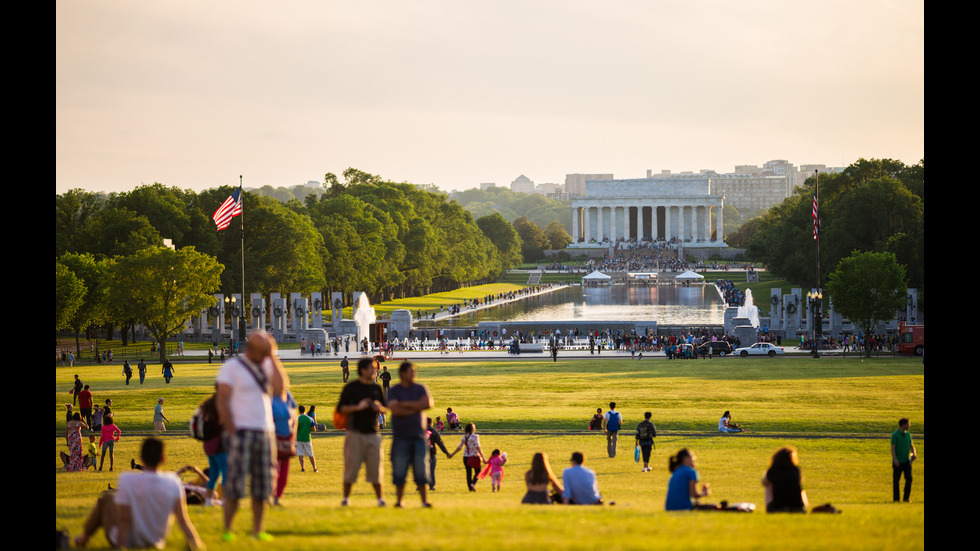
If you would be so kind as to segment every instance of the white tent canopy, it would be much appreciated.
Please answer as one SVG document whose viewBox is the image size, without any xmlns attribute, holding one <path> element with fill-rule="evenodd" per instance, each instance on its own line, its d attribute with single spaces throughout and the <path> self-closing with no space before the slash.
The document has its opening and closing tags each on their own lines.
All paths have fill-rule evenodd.
<svg viewBox="0 0 980 551">
<path fill-rule="evenodd" d="M 594 271 L 587 275 L 582 278 L 583 280 L 596 281 L 603 281 L 612 279 L 611 277 L 598 271 Z"/>
<path fill-rule="evenodd" d="M 677 276 L 676 279 L 687 280 L 699 280 L 703 279 L 703 276 L 689 270 Z"/>
</svg>

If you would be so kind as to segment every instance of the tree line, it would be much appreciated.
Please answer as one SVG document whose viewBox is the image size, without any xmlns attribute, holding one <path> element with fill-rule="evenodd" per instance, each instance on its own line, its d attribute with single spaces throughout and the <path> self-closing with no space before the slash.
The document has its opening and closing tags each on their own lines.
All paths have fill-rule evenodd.
<svg viewBox="0 0 980 551">
<path fill-rule="evenodd" d="M 372 303 L 448 290 L 465 285 L 490 282 L 524 260 L 524 242 L 516 226 L 495 211 L 477 219 L 458 202 L 430 187 L 391 181 L 350 167 L 340 177 L 326 173 L 322 193 L 282 200 L 243 191 L 243 215 L 233 219 L 231 227 L 218 232 L 210 216 L 237 187 L 225 186 L 196 192 L 154 183 L 126 192 L 109 194 L 75 189 L 56 196 L 57 329 L 83 330 L 96 323 L 112 334 L 112 328 L 125 328 L 157 319 L 162 343 L 177 318 L 204 308 L 215 292 L 241 293 L 243 270 L 246 293 L 343 292 L 348 305 L 355 291 L 365 291 Z M 201 277 L 194 281 L 181 281 L 177 295 L 164 295 L 148 288 L 152 285 L 172 290 L 177 274 L 195 270 Z M 172 310 L 165 317 L 149 310 L 162 307 Z M 169 238 L 173 249 L 161 246 Z M 138 308 L 143 296 L 151 299 Z"/>
<path fill-rule="evenodd" d="M 814 174 L 794 190 L 794 194 L 762 215 L 747 222 L 736 233 L 725 236 L 729 245 L 744 247 L 748 258 L 765 263 L 772 273 L 808 287 L 817 283 L 817 260 L 813 226 L 814 195 L 818 195 L 818 205 L 821 285 L 841 262 L 855 253 L 888 253 L 905 270 L 907 286 L 920 289 L 920 305 L 924 292 L 924 159 L 911 166 L 892 159 L 865 159 L 861 158 L 839 173 Z"/>
</svg>

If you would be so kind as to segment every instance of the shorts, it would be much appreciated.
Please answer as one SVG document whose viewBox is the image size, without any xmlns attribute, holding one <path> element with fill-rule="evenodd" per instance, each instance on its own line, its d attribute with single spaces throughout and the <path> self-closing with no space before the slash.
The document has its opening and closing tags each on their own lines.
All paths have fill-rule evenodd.
<svg viewBox="0 0 980 551">
<path fill-rule="evenodd" d="M 415 439 L 393 439 L 391 450 L 392 476 L 394 486 L 405 486 L 409 464 L 412 464 L 413 478 L 416 485 L 423 485 L 428 483 L 428 471 L 429 461 L 428 444 L 424 438 Z"/>
<path fill-rule="evenodd" d="M 313 453 L 312 444 L 311 442 L 303 442 L 297 441 L 295 444 L 295 455 L 298 456 L 314 457 Z"/>
<path fill-rule="evenodd" d="M 250 477 L 250 494 L 252 499 L 263 500 L 271 496 L 276 464 L 274 452 L 276 448 L 274 432 L 238 430 L 226 442 L 225 447 L 227 451 L 227 467 L 223 483 L 224 497 L 228 499 L 237 499 L 245 497 L 245 478 Z"/>
<path fill-rule="evenodd" d="M 365 481 L 374 484 L 379 484 L 383 475 L 381 439 L 380 433 L 362 433 L 352 430 L 347 430 L 344 442 L 344 466 L 343 483 L 352 485 L 356 480 L 361 464 L 365 464 Z"/>
<path fill-rule="evenodd" d="M 114 446 L 115 440 L 109 440 L 107 441 L 102 443 L 102 444 L 101 448 L 104 453 L 107 450 L 113 451 L 114 450 Z"/>
</svg>

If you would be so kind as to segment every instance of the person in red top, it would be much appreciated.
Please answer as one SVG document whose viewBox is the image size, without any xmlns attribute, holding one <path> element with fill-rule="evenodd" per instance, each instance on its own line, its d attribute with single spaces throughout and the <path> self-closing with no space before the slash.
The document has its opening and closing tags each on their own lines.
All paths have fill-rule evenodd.
<svg viewBox="0 0 980 551">
<path fill-rule="evenodd" d="M 92 394 L 90 390 L 90 386 L 86 384 L 81 392 L 78 393 L 78 399 L 81 415 L 85 420 L 87 425 L 91 426 L 93 402 Z"/>
</svg>

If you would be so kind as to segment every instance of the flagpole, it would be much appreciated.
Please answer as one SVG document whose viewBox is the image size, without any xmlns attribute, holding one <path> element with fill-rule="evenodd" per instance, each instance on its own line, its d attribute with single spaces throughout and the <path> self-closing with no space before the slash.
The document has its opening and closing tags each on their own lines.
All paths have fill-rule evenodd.
<svg viewBox="0 0 980 551">
<path fill-rule="evenodd" d="M 242 285 L 242 297 L 239 322 L 239 341 L 245 341 L 245 307 L 246 301 L 245 288 L 244 235 L 244 192 L 242 186 L 242 175 L 240 175 L 240 195 L 242 204 L 241 223 L 241 263 Z M 239 347 L 244 345 L 240 342 Z"/>
<path fill-rule="evenodd" d="M 819 171 L 815 169 L 815 185 L 814 200 L 816 207 L 814 224 L 816 229 L 815 235 L 816 247 L 816 296 L 815 294 L 816 305 L 812 322 L 814 326 L 813 331 L 813 358 L 819 358 L 818 348 L 819 344 L 818 339 L 818 332 L 822 321 L 820 315 L 820 310 L 822 298 L 820 283 L 819 241 L 820 232 L 819 227 Z"/>
</svg>

